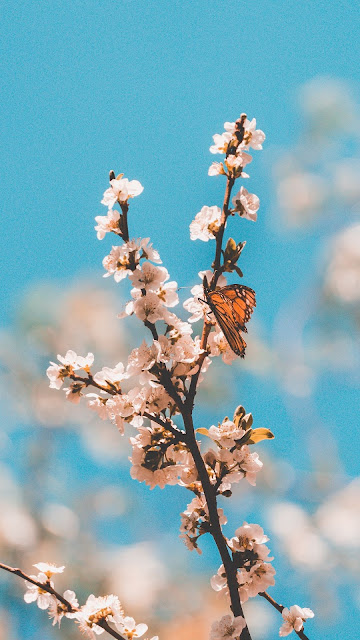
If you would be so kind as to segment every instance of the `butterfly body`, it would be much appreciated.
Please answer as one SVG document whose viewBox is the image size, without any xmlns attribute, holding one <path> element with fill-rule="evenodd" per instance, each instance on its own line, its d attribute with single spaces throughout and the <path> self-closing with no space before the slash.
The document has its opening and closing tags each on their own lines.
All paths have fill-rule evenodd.
<svg viewBox="0 0 360 640">
<path fill-rule="evenodd" d="M 255 293 L 253 289 L 244 285 L 236 284 L 223 287 L 214 291 L 210 290 L 206 282 L 204 282 L 204 290 L 206 301 L 213 313 L 230 347 L 235 354 L 243 358 L 245 354 L 246 343 L 240 332 L 247 332 L 246 324 L 250 319 L 253 310 L 256 305 Z"/>
</svg>

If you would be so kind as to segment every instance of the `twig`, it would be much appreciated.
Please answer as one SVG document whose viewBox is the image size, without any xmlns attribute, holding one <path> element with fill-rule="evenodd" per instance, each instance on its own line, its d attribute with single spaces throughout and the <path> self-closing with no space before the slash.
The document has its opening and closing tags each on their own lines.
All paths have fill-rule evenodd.
<svg viewBox="0 0 360 640">
<path fill-rule="evenodd" d="M 14 568 L 0 562 L 0 568 L 21 578 L 24 580 L 33 584 L 43 591 L 47 592 L 53 596 L 64 605 L 69 613 L 74 613 L 81 610 L 79 608 L 75 607 L 52 587 L 49 582 L 42 583 L 35 580 L 18 568 Z M 95 624 L 101 627 L 117 640 L 126 640 L 123 636 L 109 626 L 106 620 L 101 620 Z"/>
<path fill-rule="evenodd" d="M 215 257 L 212 265 L 213 275 L 209 285 L 210 290 L 214 290 L 222 271 L 220 263 L 221 259 L 222 243 L 227 219 L 230 213 L 228 208 L 232 189 L 235 179 L 227 175 L 227 181 L 219 229 L 216 235 L 216 244 Z M 208 321 L 204 320 L 204 324 L 201 339 L 201 347 L 205 351 L 198 357 L 198 370 L 192 377 L 189 389 L 189 393 L 186 402 L 186 407 L 193 407 L 197 389 L 197 385 L 203 363 L 207 354 L 206 350 L 208 337 L 211 329 L 211 325 Z"/>
<path fill-rule="evenodd" d="M 278 612 L 282 613 L 284 606 L 278 603 L 266 592 L 259 593 L 260 597 L 261 596 L 269 602 Z M 308 636 L 305 635 L 303 628 L 299 631 L 294 630 L 300 639 L 304 640 L 309 640 Z"/>
</svg>

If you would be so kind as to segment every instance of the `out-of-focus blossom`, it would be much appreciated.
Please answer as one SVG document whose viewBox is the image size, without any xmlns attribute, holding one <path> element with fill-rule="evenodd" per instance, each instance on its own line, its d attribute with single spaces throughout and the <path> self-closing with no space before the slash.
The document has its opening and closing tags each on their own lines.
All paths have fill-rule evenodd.
<svg viewBox="0 0 360 640">
<path fill-rule="evenodd" d="M 322 212 L 326 202 L 328 190 L 325 180 L 320 176 L 300 168 L 292 172 L 284 175 L 280 178 L 277 189 L 277 197 L 280 208 L 283 213 L 283 217 L 287 226 L 292 227 L 303 227 L 311 223 Z"/>
<path fill-rule="evenodd" d="M 360 224 L 356 224 L 348 228 L 341 232 L 334 238 L 332 243 L 330 264 L 327 269 L 325 280 L 325 292 L 343 304 L 358 304 L 360 301 Z"/>
<path fill-rule="evenodd" d="M 228 614 L 224 616 L 218 621 L 212 623 L 210 635 L 210 640 L 224 640 L 237 639 L 246 625 L 245 619 L 241 616 L 237 617 L 234 617 Z"/>
</svg>

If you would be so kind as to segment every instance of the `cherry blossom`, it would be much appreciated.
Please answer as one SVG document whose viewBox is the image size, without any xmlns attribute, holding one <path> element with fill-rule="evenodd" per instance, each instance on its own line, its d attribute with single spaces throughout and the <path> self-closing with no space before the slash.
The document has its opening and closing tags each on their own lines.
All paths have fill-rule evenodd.
<svg viewBox="0 0 360 640">
<path fill-rule="evenodd" d="M 262 548 L 267 551 L 266 555 L 268 555 L 269 551 L 266 546 L 261 546 L 270 539 L 265 535 L 263 530 L 259 524 L 249 524 L 245 521 L 242 526 L 235 531 L 235 536 L 228 541 L 228 543 L 233 552 L 238 551 L 252 550 L 258 555 L 263 555 Z"/>
<path fill-rule="evenodd" d="M 65 357 L 58 355 L 57 357 L 62 366 L 55 363 L 51 362 L 46 372 L 47 375 L 50 381 L 50 388 L 60 389 L 62 386 L 65 378 L 73 374 L 77 369 L 83 369 L 88 372 L 94 360 L 94 356 L 92 353 L 88 353 L 86 357 L 78 356 L 73 350 L 68 350 Z"/>
<path fill-rule="evenodd" d="M 191 323 L 196 322 L 202 318 L 203 318 L 206 313 L 209 317 L 213 317 L 208 307 L 203 300 L 204 292 L 203 285 L 198 284 L 191 288 L 192 297 L 191 297 L 184 301 L 183 306 L 186 310 L 192 314 L 188 321 Z M 209 282 L 213 274 L 209 269 L 198 273 L 199 276 L 202 282 L 205 276 Z M 224 275 L 220 275 L 217 283 L 219 288 L 228 284 Z"/>
<path fill-rule="evenodd" d="M 200 212 L 197 213 L 194 220 L 190 223 L 190 236 L 191 240 L 199 239 L 207 242 L 210 239 L 214 239 L 220 227 L 221 215 L 221 209 L 217 206 L 203 206 Z"/>
<path fill-rule="evenodd" d="M 90 393 L 85 396 L 89 398 L 88 405 L 89 408 L 97 413 L 102 420 L 108 419 L 108 411 L 106 405 L 108 398 L 103 397 L 98 394 Z"/>
<path fill-rule="evenodd" d="M 303 625 L 306 620 L 314 617 L 314 613 L 311 609 L 307 608 L 302 608 L 297 605 L 294 605 L 289 608 L 283 608 L 282 615 L 284 622 L 280 628 L 279 632 L 279 636 L 283 637 L 288 635 L 294 630 L 298 633 L 303 627 Z"/>
<path fill-rule="evenodd" d="M 92 593 L 88 598 L 86 602 L 74 616 L 82 632 L 91 637 L 93 633 L 98 635 L 103 633 L 104 629 L 96 624 L 103 620 L 108 621 L 108 620 L 120 623 L 123 613 L 119 600 L 116 595 L 110 595 L 99 597 L 95 597 Z"/>
<path fill-rule="evenodd" d="M 60 628 L 61 620 L 64 616 L 68 618 L 76 618 L 76 611 L 73 612 L 69 612 L 67 607 L 62 603 L 54 597 L 52 597 L 48 610 L 48 612 L 50 619 L 53 619 L 53 627 L 57 622 Z M 79 605 L 75 592 L 71 590 L 67 590 L 63 592 L 63 597 L 71 604 L 74 609 L 78 609 Z"/>
<path fill-rule="evenodd" d="M 224 419 L 217 427 L 213 425 L 209 428 L 208 436 L 218 443 L 225 448 L 231 448 L 236 446 L 236 441 L 242 438 L 245 432 L 241 427 L 236 426 L 234 422 L 228 419 Z"/>
<path fill-rule="evenodd" d="M 100 241 L 105 237 L 106 233 L 113 232 L 120 236 L 119 222 L 120 218 L 120 211 L 116 210 L 109 209 L 109 210 L 106 216 L 99 216 L 95 217 L 95 220 L 98 224 L 94 227 L 97 232 L 97 237 Z"/>
<path fill-rule="evenodd" d="M 250 568 L 250 570 L 242 569 L 238 574 L 238 581 L 240 585 L 239 590 L 240 598 L 242 603 L 247 601 L 250 597 L 254 597 L 260 593 L 265 592 L 269 586 L 273 586 L 275 583 L 274 576 L 276 572 L 273 566 L 269 563 L 259 561 Z"/>
<path fill-rule="evenodd" d="M 26 580 L 27 590 L 24 595 L 24 599 L 26 603 L 37 602 L 38 607 L 43 610 L 47 609 L 51 603 L 52 595 L 46 591 L 45 591 L 36 585 L 27 581 Z M 28 576 L 37 582 L 50 585 L 52 587 L 54 586 L 52 582 L 50 582 L 46 574 L 41 572 L 38 576 L 32 575 Z"/>
<path fill-rule="evenodd" d="M 154 323 L 163 318 L 162 307 L 161 301 L 155 292 L 149 291 L 146 296 L 142 296 L 137 299 L 133 302 L 133 311 L 138 318 L 144 322 Z"/>
<path fill-rule="evenodd" d="M 208 173 L 209 176 L 220 175 L 225 175 L 226 173 L 224 169 L 223 163 L 213 162 L 209 168 Z"/>
<path fill-rule="evenodd" d="M 33 566 L 43 573 L 50 579 L 52 575 L 63 572 L 65 568 L 65 566 L 57 567 L 56 565 L 49 563 L 39 562 L 41 563 L 34 564 Z"/>
<path fill-rule="evenodd" d="M 258 197 L 254 194 L 249 193 L 246 189 L 242 186 L 237 194 L 232 198 L 232 202 L 234 206 L 234 210 L 238 212 L 240 216 L 252 221 L 257 221 L 257 212 L 260 205 L 260 201 Z"/>
<path fill-rule="evenodd" d="M 255 150 L 262 150 L 262 144 L 264 141 L 266 136 L 262 130 L 256 128 L 256 119 L 254 118 L 250 121 L 246 117 L 244 124 L 245 132 L 243 142 L 244 146 L 253 148 Z"/>
<path fill-rule="evenodd" d="M 210 640 L 226 640 L 235 639 L 239 638 L 242 631 L 245 628 L 246 624 L 245 620 L 242 616 L 234 617 L 231 615 L 227 614 L 218 621 L 213 622 L 211 627 L 210 636 Z"/>
<path fill-rule="evenodd" d="M 166 268 L 162 267 L 158 267 L 154 265 L 149 261 L 145 261 L 133 271 L 129 278 L 133 286 L 133 287 L 147 291 L 155 291 L 165 282 L 169 279 L 169 274 Z"/>
<path fill-rule="evenodd" d="M 139 638 L 144 635 L 148 629 L 147 625 L 143 623 L 136 624 L 134 618 L 130 617 L 124 617 L 121 621 L 116 623 L 116 626 L 121 635 L 125 635 L 131 640 L 134 638 Z"/>
<path fill-rule="evenodd" d="M 93 377 L 94 381 L 100 385 L 105 387 L 107 386 L 111 388 L 118 388 L 120 382 L 125 379 L 129 378 L 129 373 L 125 370 L 123 362 L 119 362 L 113 369 L 109 367 L 104 367 L 101 371 L 96 373 Z"/>
<path fill-rule="evenodd" d="M 130 181 L 126 178 L 122 178 L 122 173 L 117 178 L 110 180 L 110 188 L 105 191 L 101 203 L 111 209 L 116 202 L 124 203 L 130 198 L 132 198 L 142 193 L 143 187 L 139 181 L 135 180 Z"/>
<path fill-rule="evenodd" d="M 236 155 L 230 154 L 224 161 L 227 168 L 232 176 L 236 178 L 240 176 L 243 178 L 248 178 L 249 176 L 248 174 L 243 172 L 243 168 L 252 161 L 252 156 L 244 151 L 237 151 Z"/>
<path fill-rule="evenodd" d="M 262 150 L 262 144 L 265 139 L 265 135 L 263 131 L 259 129 L 256 129 L 256 119 L 254 118 L 250 121 L 246 116 L 243 123 L 244 131 L 244 135 L 243 140 L 240 146 L 243 147 L 251 147 L 255 150 Z M 236 126 L 236 122 L 227 122 L 223 124 L 225 129 L 229 134 L 233 135 L 235 131 Z"/>
<path fill-rule="evenodd" d="M 210 152 L 214 154 L 219 153 L 226 153 L 228 148 L 229 143 L 233 137 L 233 132 L 226 131 L 222 134 L 216 134 L 213 136 L 214 144 L 210 148 Z M 235 122 L 234 124 L 234 130 L 235 128 Z"/>
</svg>

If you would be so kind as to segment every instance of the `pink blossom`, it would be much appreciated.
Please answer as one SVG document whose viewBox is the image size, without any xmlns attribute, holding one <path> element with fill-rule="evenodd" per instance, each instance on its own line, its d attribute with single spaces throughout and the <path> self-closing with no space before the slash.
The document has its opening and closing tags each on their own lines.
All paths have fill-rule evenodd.
<svg viewBox="0 0 360 640">
<path fill-rule="evenodd" d="M 211 627 L 210 636 L 210 640 L 225 640 L 238 639 L 246 625 L 245 619 L 241 616 L 235 617 L 229 614 L 227 614 L 218 621 L 213 622 Z"/>
<path fill-rule="evenodd" d="M 284 608 L 282 612 L 282 616 L 285 622 L 282 625 L 279 632 L 279 636 L 283 637 L 288 635 L 294 630 L 298 633 L 303 627 L 303 625 L 306 620 L 314 617 L 314 613 L 311 609 L 307 608 L 301 608 L 297 605 L 294 605 L 289 608 Z"/>
</svg>

